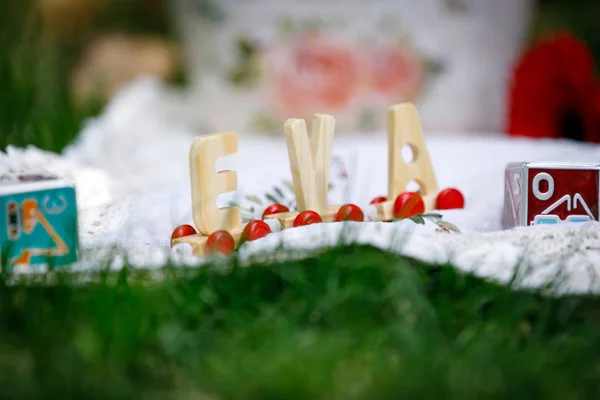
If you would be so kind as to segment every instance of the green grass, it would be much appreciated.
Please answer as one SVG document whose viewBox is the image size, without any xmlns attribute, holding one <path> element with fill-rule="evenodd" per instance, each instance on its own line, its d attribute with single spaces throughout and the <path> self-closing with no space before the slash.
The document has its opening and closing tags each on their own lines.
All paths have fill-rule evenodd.
<svg viewBox="0 0 600 400">
<path fill-rule="evenodd" d="M 125 270 L 119 274 L 99 273 L 94 284 L 74 285 L 72 275 L 54 273 L 46 277 L 55 283 L 4 285 L 0 290 L 0 384 L 4 398 L 58 397 L 67 398 L 163 398 L 326 399 L 410 398 L 437 399 L 523 398 L 568 399 L 597 398 L 600 386 L 600 304 L 596 298 L 576 297 L 551 298 L 498 285 L 458 272 L 450 266 L 430 266 L 368 247 L 354 246 L 328 250 L 317 257 L 270 265 L 236 266 L 235 258 L 230 264 L 191 269 L 167 268 L 162 279 L 151 278 L 150 273 Z"/>
<path fill-rule="evenodd" d="M 44 34 L 41 29 L 41 18 L 35 7 L 38 0 L 8 0 L 0 2 L 0 150 L 4 151 L 8 145 L 22 147 L 33 145 L 50 151 L 59 152 L 70 143 L 80 130 L 85 119 L 99 113 L 103 105 L 101 101 L 91 101 L 87 104 L 76 104 L 70 90 L 70 74 L 77 58 L 88 36 L 73 39 L 67 43 L 55 44 L 43 40 Z M 115 29 L 135 33 L 151 33 L 167 34 L 166 29 L 160 24 L 164 18 L 159 7 L 152 13 L 147 10 L 136 10 L 135 5 L 145 4 L 147 8 L 153 8 L 152 4 L 145 0 L 103 0 L 108 10 L 100 15 L 99 30 Z"/>
<path fill-rule="evenodd" d="M 72 54 L 69 50 L 46 45 L 40 42 L 39 17 L 28 8 L 30 1 L 4 1 L 0 7 L 0 48 L 2 52 L 0 59 L 0 151 L 4 151 L 7 145 L 22 147 L 33 145 L 51 151 L 60 151 L 76 136 L 85 118 L 100 110 L 97 104 L 84 107 L 76 107 L 68 89 L 68 78 Z"/>
</svg>

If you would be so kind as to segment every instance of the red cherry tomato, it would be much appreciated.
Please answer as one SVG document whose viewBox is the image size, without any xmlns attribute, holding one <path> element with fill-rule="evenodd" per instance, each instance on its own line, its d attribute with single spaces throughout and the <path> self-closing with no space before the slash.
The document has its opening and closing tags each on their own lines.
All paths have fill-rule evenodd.
<svg viewBox="0 0 600 400">
<path fill-rule="evenodd" d="M 183 224 L 185 225 L 178 226 L 173 232 L 171 236 L 171 248 L 173 245 L 173 241 L 178 238 L 183 237 L 189 236 L 197 234 L 197 233 L 196 229 L 192 226 L 188 224 Z"/>
<path fill-rule="evenodd" d="M 381 203 L 387 201 L 387 197 L 382 196 L 378 196 L 380 197 L 377 197 L 372 200 L 371 200 L 370 204 L 376 204 Z"/>
<path fill-rule="evenodd" d="M 245 241 L 252 241 L 263 237 L 272 232 L 268 224 L 261 220 L 253 220 L 246 225 L 242 233 L 242 239 Z"/>
<path fill-rule="evenodd" d="M 209 236 L 205 245 L 205 250 L 207 254 L 213 254 L 218 253 L 226 255 L 233 253 L 235 249 L 235 243 L 234 239 L 231 234 L 227 231 L 223 230 L 219 230 L 214 232 Z"/>
<path fill-rule="evenodd" d="M 306 210 L 298 214 L 294 220 L 293 226 L 296 227 L 313 224 L 322 222 L 320 215 L 314 211 L 310 210 Z"/>
<path fill-rule="evenodd" d="M 459 209 L 464 208 L 464 197 L 462 193 L 458 189 L 452 188 L 448 188 L 441 191 L 438 195 L 436 199 L 436 209 L 438 210 Z"/>
<path fill-rule="evenodd" d="M 290 211 L 289 208 L 281 204 L 275 203 L 266 208 L 263 213 L 262 218 L 264 219 L 266 216 Z"/>
<path fill-rule="evenodd" d="M 340 207 L 336 216 L 336 221 L 340 222 L 341 221 L 351 221 L 364 222 L 364 214 L 362 210 L 357 206 L 353 204 L 347 204 Z"/>
<path fill-rule="evenodd" d="M 402 192 L 396 199 L 394 203 L 394 218 L 409 218 L 414 216 L 425 212 L 425 206 L 423 200 L 421 196 L 418 192 Z"/>
</svg>

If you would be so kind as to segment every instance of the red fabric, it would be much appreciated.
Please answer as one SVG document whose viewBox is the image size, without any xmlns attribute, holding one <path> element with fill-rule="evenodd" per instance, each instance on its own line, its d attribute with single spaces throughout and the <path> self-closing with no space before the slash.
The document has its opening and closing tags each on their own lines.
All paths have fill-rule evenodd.
<svg viewBox="0 0 600 400">
<path fill-rule="evenodd" d="M 565 137 L 561 124 L 561 117 L 567 112 L 574 113 L 580 120 L 584 129 L 583 140 L 590 142 L 600 142 L 600 92 L 594 76 L 595 69 L 592 54 L 584 43 L 569 34 L 560 34 L 539 42 L 523 54 L 514 70 L 510 89 L 508 125 L 507 131 L 509 135 L 539 138 L 556 138 Z"/>
</svg>

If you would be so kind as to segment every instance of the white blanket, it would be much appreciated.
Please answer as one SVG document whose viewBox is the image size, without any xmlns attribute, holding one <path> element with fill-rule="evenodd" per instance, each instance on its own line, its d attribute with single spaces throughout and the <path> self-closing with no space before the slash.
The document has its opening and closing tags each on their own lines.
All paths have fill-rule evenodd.
<svg viewBox="0 0 600 400">
<path fill-rule="evenodd" d="M 112 261 L 114 267 L 119 268 L 125 259 L 139 267 L 160 267 L 172 256 L 185 263 L 202 261 L 169 250 L 171 231 L 180 224 L 192 223 L 188 163 L 188 152 L 195 133 L 187 127 L 178 113 L 187 105 L 182 95 L 170 93 L 156 81 L 150 79 L 136 82 L 116 96 L 101 116 L 88 122 L 75 142 L 59 155 L 32 148 L 23 149 L 9 148 L 6 154 L 0 153 L 0 173 L 8 171 L 48 171 L 76 180 L 79 211 L 82 259 L 77 268 L 99 267 L 99 258 L 114 254 L 115 247 L 125 253 Z M 367 243 L 426 261 L 441 263 L 450 262 L 464 270 L 504 282 L 510 281 L 518 266 L 528 266 L 527 276 L 521 279 L 521 285 L 540 286 L 560 275 L 560 292 L 600 291 L 594 275 L 600 268 L 600 225 L 596 222 L 548 227 L 531 227 L 502 231 L 500 224 L 503 199 L 503 174 L 506 163 L 513 161 L 575 161 L 590 162 L 600 160 L 600 146 L 551 140 L 535 141 L 510 139 L 500 135 L 452 135 L 441 134 L 427 135 L 427 143 L 440 187 L 457 187 L 465 194 L 466 209 L 443 212 L 444 219 L 460 227 L 462 234 L 438 233 L 431 224 L 417 225 L 408 220 L 392 224 L 362 223 L 359 230 L 354 223 L 355 241 Z M 330 201 L 337 204 L 352 202 L 365 207 L 374 196 L 385 195 L 387 184 L 387 139 L 385 134 L 347 134 L 338 132 L 334 141 L 331 180 L 333 186 Z M 245 206 L 253 205 L 244 196 L 256 195 L 268 206 L 265 195 L 276 186 L 284 188 L 286 198 L 294 198 L 283 182 L 290 179 L 287 151 L 282 137 L 267 137 L 239 132 L 239 150 L 237 155 L 219 161 L 218 168 L 235 168 L 238 172 L 239 191 L 219 198 L 222 205 L 233 199 Z M 338 240 L 343 224 L 323 224 L 288 230 L 245 245 L 240 252 L 245 256 L 260 254 L 279 245 L 282 241 L 291 248 L 316 249 Z M 256 206 L 254 216 L 260 215 L 263 207 Z M 395 246 L 401 235 L 403 246 Z"/>
</svg>

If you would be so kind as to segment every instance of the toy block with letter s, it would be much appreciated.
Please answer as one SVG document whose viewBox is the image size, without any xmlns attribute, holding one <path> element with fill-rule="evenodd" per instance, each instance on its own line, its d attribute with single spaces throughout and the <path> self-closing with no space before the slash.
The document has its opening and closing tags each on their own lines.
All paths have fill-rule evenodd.
<svg viewBox="0 0 600 400">
<path fill-rule="evenodd" d="M 503 225 L 506 229 L 518 226 L 526 226 L 546 224 L 556 224 L 566 222 L 585 222 L 599 219 L 600 164 L 586 163 L 558 163 L 542 162 L 532 163 L 522 162 L 508 164 L 505 171 L 505 190 L 503 220 Z"/>
<path fill-rule="evenodd" d="M 263 211 L 262 219 L 243 223 L 237 207 L 217 208 L 218 195 L 237 190 L 237 175 L 235 171 L 217 171 L 215 166 L 218 158 L 236 153 L 238 145 L 236 132 L 227 132 L 197 137 L 192 144 L 190 152 L 190 174 L 191 180 L 193 225 L 183 225 L 176 228 L 171 237 L 171 246 L 183 243 L 190 245 L 194 254 L 200 256 L 214 253 L 229 254 L 242 242 L 255 240 L 271 233 L 272 221 L 283 230 L 322 222 L 365 221 L 365 213 L 355 204 L 334 205 L 328 204 L 329 172 L 335 126 L 334 117 L 324 114 L 315 114 L 312 119 L 310 137 L 307 131 L 307 125 L 304 119 L 287 119 L 283 128 L 294 192 L 296 199 L 296 211 L 281 204 L 272 204 Z M 388 197 L 379 197 L 373 200 L 370 205 L 374 221 L 389 221 L 413 217 L 434 209 L 464 208 L 464 199 L 461 192 L 451 187 L 440 192 L 426 146 L 417 112 L 413 104 L 405 103 L 392 106 L 388 113 Z M 402 152 L 405 147 L 412 151 L 412 160 L 403 160 Z M 419 190 L 411 191 L 407 188 L 414 180 L 419 186 Z"/>
<path fill-rule="evenodd" d="M 38 266 L 62 266 L 76 262 L 78 253 L 78 239 L 77 210 L 75 188 L 70 182 L 48 174 L 16 174 L 0 176 L 0 264 L 9 268 L 24 268 Z"/>
</svg>

